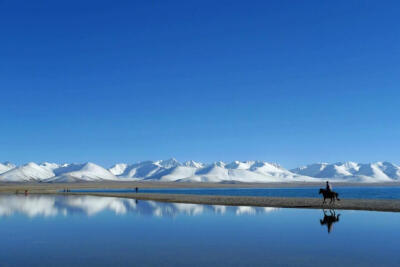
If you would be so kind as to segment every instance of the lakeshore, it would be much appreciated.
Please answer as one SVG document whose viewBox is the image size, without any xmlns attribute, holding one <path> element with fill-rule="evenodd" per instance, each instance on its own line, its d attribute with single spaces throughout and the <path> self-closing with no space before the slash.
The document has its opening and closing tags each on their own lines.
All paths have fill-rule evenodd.
<svg viewBox="0 0 400 267">
<path fill-rule="evenodd" d="M 110 189 L 133 188 L 137 187 L 142 188 L 241 188 L 272 188 L 323 187 L 323 183 L 278 183 L 258 184 L 250 183 L 246 184 L 242 183 L 231 184 L 201 183 L 151 182 L 145 182 L 110 182 L 76 183 L 12 183 L 14 184 L 6 183 L 0 184 L 0 193 L 4 194 L 23 193 L 28 190 L 29 194 L 51 194 L 74 195 L 86 195 L 106 197 L 112 197 L 127 198 L 141 200 L 150 200 L 162 202 L 183 203 L 214 205 L 269 207 L 292 208 L 326 209 L 355 210 L 379 211 L 400 212 L 400 200 L 370 199 L 343 199 L 331 205 L 328 200 L 326 204 L 322 204 L 322 200 L 318 198 L 289 197 L 237 196 L 196 195 L 180 194 L 140 193 L 102 192 L 71 192 L 65 193 L 60 191 L 66 188 L 74 190 L 79 189 Z M 335 183 L 334 186 L 399 186 L 399 183 L 372 184 L 365 184 Z"/>
</svg>

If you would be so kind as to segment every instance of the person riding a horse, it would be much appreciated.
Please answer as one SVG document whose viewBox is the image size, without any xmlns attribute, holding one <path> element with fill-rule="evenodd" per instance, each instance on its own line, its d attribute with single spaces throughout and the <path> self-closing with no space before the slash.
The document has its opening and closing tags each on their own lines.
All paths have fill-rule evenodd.
<svg viewBox="0 0 400 267">
<path fill-rule="evenodd" d="M 318 193 L 323 195 L 323 204 L 325 203 L 327 198 L 331 200 L 330 203 L 332 203 L 336 200 L 340 201 L 338 193 L 333 191 L 332 188 L 332 187 L 329 182 L 328 180 L 326 183 L 326 187 L 325 189 L 321 188 Z"/>
<path fill-rule="evenodd" d="M 326 188 L 327 192 L 332 192 L 333 191 L 332 188 L 331 183 L 330 185 L 329 181 L 326 181 Z"/>
</svg>

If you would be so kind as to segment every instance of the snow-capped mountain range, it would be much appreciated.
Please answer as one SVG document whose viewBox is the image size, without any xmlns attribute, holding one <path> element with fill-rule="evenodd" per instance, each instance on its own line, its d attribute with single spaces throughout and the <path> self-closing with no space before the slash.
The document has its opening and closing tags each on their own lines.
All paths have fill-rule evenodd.
<svg viewBox="0 0 400 267">
<path fill-rule="evenodd" d="M 333 163 L 335 164 L 321 163 L 313 164 L 291 170 L 291 172 L 306 176 L 339 180 L 347 179 L 348 180 L 368 182 L 379 182 L 400 181 L 400 166 L 394 164 L 389 162 L 380 162 L 363 164 L 352 162 L 347 162 L 341 163 Z"/>
<path fill-rule="evenodd" d="M 37 164 L 32 162 L 19 166 L 7 162 L 0 165 L 0 181 L 7 182 L 24 182 L 28 181 L 49 182 L 109 181 L 131 181 L 138 180 L 161 181 L 192 182 L 292 182 L 298 181 L 313 182 L 328 180 L 358 182 L 387 182 L 400 181 L 400 166 L 387 162 L 380 162 L 365 164 L 350 162 L 329 164 L 325 163 L 313 164 L 290 170 L 284 168 L 277 164 L 260 161 L 235 161 L 230 163 L 218 162 L 207 164 L 191 161 L 181 163 L 173 159 L 154 161 L 145 161 L 132 164 L 122 163 L 116 164 L 108 169 L 92 163 L 76 164 L 67 164 L 46 163 Z"/>
</svg>

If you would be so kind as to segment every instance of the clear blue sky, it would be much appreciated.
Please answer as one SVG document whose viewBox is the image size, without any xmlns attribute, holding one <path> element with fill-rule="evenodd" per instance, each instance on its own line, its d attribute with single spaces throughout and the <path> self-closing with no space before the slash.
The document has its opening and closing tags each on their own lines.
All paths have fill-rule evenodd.
<svg viewBox="0 0 400 267">
<path fill-rule="evenodd" d="M 351 160 L 362 162 L 385 160 L 399 163 L 400 140 L 400 5 L 398 1 L 157 1 L 25 1 L 0 0 L 0 110 L 2 119 L 0 129 L 0 161 L 8 160 L 19 164 L 29 161 L 81 162 L 91 161 L 108 166 L 114 163 L 174 157 L 180 160 L 192 159 L 206 162 L 256 159 L 277 162 L 288 168 L 307 163 L 325 161 L 330 162 Z"/>
</svg>

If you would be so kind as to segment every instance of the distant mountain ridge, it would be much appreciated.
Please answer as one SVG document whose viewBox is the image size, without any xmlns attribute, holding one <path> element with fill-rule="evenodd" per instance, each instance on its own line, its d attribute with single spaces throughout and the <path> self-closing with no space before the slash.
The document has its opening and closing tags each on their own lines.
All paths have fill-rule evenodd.
<svg viewBox="0 0 400 267">
<path fill-rule="evenodd" d="M 324 163 L 316 163 L 289 170 L 282 167 L 278 164 L 261 161 L 235 161 L 227 163 L 221 161 L 207 164 L 191 160 L 182 163 L 173 158 L 167 160 L 145 161 L 132 164 L 120 163 L 114 165 L 108 169 L 93 163 L 76 164 L 72 163 L 59 164 L 46 162 L 39 164 L 31 162 L 20 166 L 9 163 L 0 163 L 0 181 L 7 182 L 24 182 L 29 181 L 52 182 L 112 181 L 129 181 L 140 180 L 163 181 L 190 182 L 291 182 L 299 181 L 312 182 L 330 180 L 356 182 L 387 182 L 400 181 L 400 167 L 390 162 L 380 162 L 364 164 L 352 162 Z"/>
<path fill-rule="evenodd" d="M 339 162 L 334 164 L 322 163 L 318 163 L 309 165 L 291 170 L 291 172 L 301 175 L 319 178 L 327 178 L 341 180 L 348 180 L 368 182 L 379 182 L 400 181 L 400 168 L 399 166 L 389 162 L 380 162 L 364 164 L 352 162 Z"/>
<path fill-rule="evenodd" d="M 192 161 L 181 163 L 174 159 L 154 161 L 146 161 L 137 163 L 130 165 L 121 163 L 113 166 L 108 170 L 122 179 L 130 178 L 134 179 L 147 180 L 174 181 L 203 182 L 221 182 L 226 181 L 249 182 L 278 182 L 295 180 L 314 180 L 310 177 L 304 177 L 300 175 L 292 173 L 276 164 L 259 161 L 249 161 L 243 162 L 237 161 L 227 164 L 223 162 L 216 162 L 208 164 Z"/>
<path fill-rule="evenodd" d="M 110 171 L 100 166 L 93 163 L 77 164 L 66 164 L 46 163 L 38 164 L 31 162 L 24 165 L 14 167 L 4 172 L 0 172 L 0 181 L 15 182 L 40 181 L 43 182 L 64 182 L 87 181 L 113 180 L 117 180 L 117 177 L 113 175 Z"/>
</svg>

